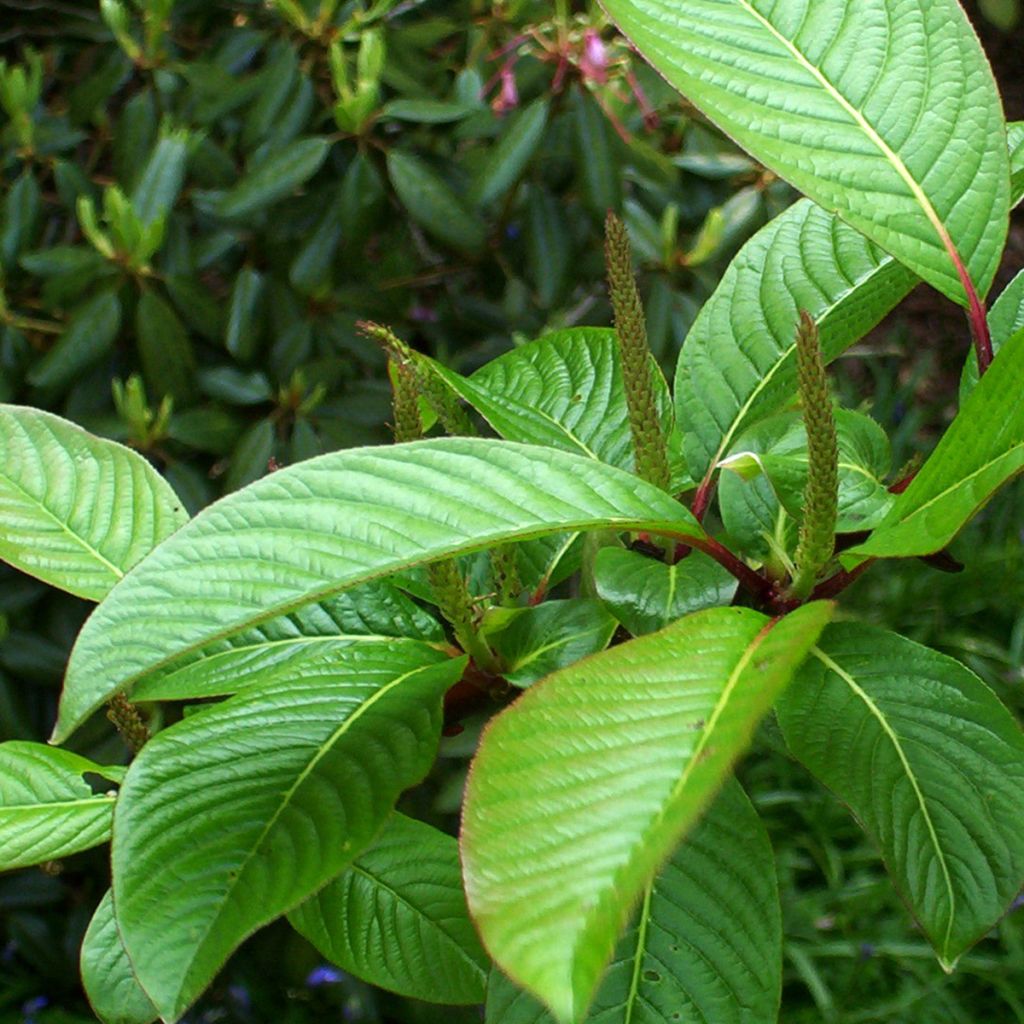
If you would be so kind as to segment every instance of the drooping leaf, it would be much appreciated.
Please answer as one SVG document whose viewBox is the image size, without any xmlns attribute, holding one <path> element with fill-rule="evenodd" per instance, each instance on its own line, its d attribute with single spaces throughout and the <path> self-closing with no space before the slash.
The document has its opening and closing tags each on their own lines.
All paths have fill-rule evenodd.
<svg viewBox="0 0 1024 1024">
<path fill-rule="evenodd" d="M 101 900 L 85 933 L 80 953 L 80 963 L 82 983 L 91 1006 L 102 1024 L 149 1024 L 157 1018 L 158 1012 L 139 984 L 125 950 L 115 920 L 112 892 L 108 890 Z"/>
<path fill-rule="evenodd" d="M 87 621 L 72 652 L 55 737 L 64 737 L 109 696 L 151 672 L 219 640 L 387 574 L 434 560 L 535 536 L 592 528 L 643 530 L 684 539 L 704 536 L 692 516 L 668 495 L 622 471 L 587 458 L 497 441 L 450 437 L 378 449 L 354 449 L 325 455 L 281 470 L 207 508 L 149 557 Z"/>
<path fill-rule="evenodd" d="M 1024 327 L 1024 271 L 1020 271 L 1007 286 L 994 303 L 988 313 L 988 322 L 993 350 L 996 354 L 1005 342 Z M 978 362 L 975 353 L 971 350 L 965 363 L 960 386 L 960 403 L 964 402 L 979 380 Z"/>
<path fill-rule="evenodd" d="M 634 443 L 630 429 L 618 344 L 613 330 L 587 327 L 554 332 L 496 358 L 467 378 L 434 363 L 437 372 L 507 440 L 558 448 L 631 470 L 635 467 Z M 670 438 L 675 428 L 672 402 L 660 370 L 652 360 L 651 369 L 664 435 Z M 687 483 L 681 464 L 673 467 L 678 489 Z"/>
<path fill-rule="evenodd" d="M 729 451 L 738 435 L 755 420 L 779 409 L 796 391 L 795 333 L 801 309 L 811 314 L 818 327 L 824 359 L 830 362 L 877 324 L 918 282 L 915 276 L 850 227 L 810 202 L 801 200 L 762 229 L 741 249 L 696 320 L 684 344 L 677 367 L 675 390 L 678 419 L 684 428 L 686 457 L 691 475 L 700 480 Z"/>
<path fill-rule="evenodd" d="M 331 144 L 328 138 L 312 137 L 292 142 L 266 158 L 248 172 L 218 204 L 216 213 L 227 218 L 244 218 L 273 204 L 291 193 L 315 174 L 326 160 Z"/>
<path fill-rule="evenodd" d="M 621 928 L 654 872 L 702 812 L 749 741 L 751 733 L 815 641 L 831 613 L 831 605 L 815 603 L 774 622 L 747 608 L 719 608 L 698 612 L 654 634 L 630 641 L 557 672 L 532 688 L 488 725 L 470 774 L 463 811 L 462 844 L 464 879 L 470 908 L 488 951 L 505 973 L 539 997 L 567 1024 L 584 1017 Z"/>
<path fill-rule="evenodd" d="M 156 545 L 188 519 L 175 493 L 140 455 L 116 443 L 94 437 L 77 426 L 54 415 L 30 408 L 0 405 L 0 558 L 21 570 L 83 598 L 99 601 L 119 579 Z"/>
<path fill-rule="evenodd" d="M 0 871 L 42 863 L 100 845 L 109 838 L 114 802 L 112 795 L 96 793 L 83 776 L 88 773 L 107 778 L 103 768 L 80 756 L 40 744 L 23 741 L 0 743 Z"/>
<path fill-rule="evenodd" d="M 956 661 L 895 634 L 861 624 L 843 623 L 829 628 L 779 704 L 778 715 L 787 743 L 795 755 L 845 802 L 879 848 L 896 885 L 947 969 L 995 924 L 1024 883 L 1024 735 L 994 694 L 972 673 Z"/>
<path fill-rule="evenodd" d="M 930 554 L 944 548 L 999 487 L 1024 468 L 1024 404 L 1021 400 L 1021 383 L 1024 378 L 1024 329 L 1004 344 L 999 353 L 909 487 L 899 496 L 888 514 L 864 544 L 850 550 L 843 561 L 852 566 L 867 557 L 904 557 Z"/>
<path fill-rule="evenodd" d="M 781 919 L 774 858 L 764 826 L 738 783 L 730 780 L 643 893 L 638 910 L 619 944 L 585 1021 L 595 1024 L 751 1024 L 774 1021 L 778 1011 L 781 975 Z M 486 1024 L 554 1024 L 551 1015 L 534 999 L 494 969 L 487 987 Z"/>
<path fill-rule="evenodd" d="M 196 358 L 188 334 L 173 308 L 153 291 L 148 289 L 141 297 L 137 306 L 135 323 L 138 349 L 147 387 L 157 399 L 170 394 L 176 401 L 187 403 L 195 389 Z"/>
<path fill-rule="evenodd" d="M 1002 106 L 992 73 L 974 32 L 957 0 L 858 0 L 671 0 L 603 0 L 606 9 L 641 51 L 668 80 L 753 156 L 825 208 L 836 213 L 950 298 L 966 305 L 966 294 L 948 250 L 955 247 L 981 295 L 986 293 L 997 269 L 1008 229 L 1009 171 Z"/>
<path fill-rule="evenodd" d="M 426 824 L 396 813 L 392 816 L 377 839 L 339 877 L 288 915 L 291 922 L 326 958 L 364 981 L 423 1001 L 452 1005 L 482 1003 L 490 960 L 481 947 L 466 907 L 456 840 Z"/>
<path fill-rule="evenodd" d="M 562 600 L 548 601 L 534 607 L 513 609 L 495 608 L 485 620 L 483 628 L 489 644 L 501 661 L 503 677 L 514 686 L 526 687 L 552 672 L 604 649 L 610 641 L 617 625 L 616 621 L 598 601 L 584 597 Z"/>
<path fill-rule="evenodd" d="M 598 596 L 626 629 L 636 636 L 656 631 L 687 614 L 709 607 L 729 604 L 737 588 L 736 579 L 710 557 L 696 550 L 674 565 L 621 548 L 606 547 L 596 555 L 594 577 Z"/>
<path fill-rule="evenodd" d="M 345 673 L 328 659 L 314 672 L 253 689 L 193 715 L 157 735 L 144 748 L 127 773 L 115 816 L 112 855 L 115 906 L 124 944 L 142 986 L 166 1020 L 177 1020 L 207 985 L 231 951 L 254 930 L 297 905 L 334 877 L 372 841 L 402 791 L 422 778 L 434 758 L 440 731 L 442 695 L 460 676 L 465 659 L 452 659 L 410 671 L 399 665 L 386 680 Z"/>
</svg>

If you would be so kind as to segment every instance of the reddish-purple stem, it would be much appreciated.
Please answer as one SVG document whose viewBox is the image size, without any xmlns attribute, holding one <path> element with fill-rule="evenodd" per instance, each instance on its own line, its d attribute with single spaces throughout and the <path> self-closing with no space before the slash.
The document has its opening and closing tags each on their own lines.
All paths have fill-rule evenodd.
<svg viewBox="0 0 1024 1024">
<path fill-rule="evenodd" d="M 979 370 L 979 376 L 983 375 L 993 360 L 993 350 L 985 306 L 979 296 L 969 273 L 951 239 L 947 236 L 944 240 L 968 299 L 968 318 Z"/>
</svg>

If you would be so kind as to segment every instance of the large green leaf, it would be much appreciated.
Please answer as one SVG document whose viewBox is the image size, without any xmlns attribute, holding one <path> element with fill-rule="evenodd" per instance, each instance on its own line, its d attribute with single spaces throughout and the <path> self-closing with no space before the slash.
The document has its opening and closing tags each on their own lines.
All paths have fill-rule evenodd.
<svg viewBox="0 0 1024 1024">
<path fill-rule="evenodd" d="M 305 663 L 315 665 L 328 659 L 369 672 L 389 669 L 398 654 L 426 665 L 445 656 L 429 644 L 442 644 L 445 638 L 439 623 L 393 587 L 382 582 L 375 582 L 231 636 L 143 678 L 133 689 L 134 700 L 169 700 L 228 695 L 275 678 L 303 671 Z"/>
<path fill-rule="evenodd" d="M 675 390 L 678 417 L 685 430 L 686 455 L 691 475 L 702 479 L 730 449 L 736 439 L 755 419 L 777 410 L 796 393 L 795 331 L 801 309 L 807 311 L 818 324 L 824 358 L 830 362 L 877 324 L 915 285 L 919 279 L 853 229 L 809 201 L 800 201 L 767 225 L 741 249 L 696 320 L 684 344 L 677 367 Z"/>
<path fill-rule="evenodd" d="M 639 909 L 619 944 L 586 1020 L 595 1024 L 768 1024 L 776 1019 L 780 996 L 782 932 L 775 864 L 766 830 L 739 784 L 731 779 L 643 893 Z M 486 1014 L 487 1024 L 552 1024 L 553 1019 L 538 1002 L 495 969 L 488 984 Z"/>
<path fill-rule="evenodd" d="M 231 951 L 257 928 L 296 906 L 337 874 L 372 841 L 402 791 L 422 778 L 434 758 L 441 725 L 441 697 L 460 675 L 465 659 L 410 670 L 399 664 L 388 678 L 365 677 L 326 660 L 315 672 L 257 687 L 187 718 L 149 741 L 127 773 L 115 815 L 112 855 L 115 901 L 122 938 L 140 982 L 164 1018 L 175 1021 L 204 989 Z"/>
<path fill-rule="evenodd" d="M 70 658 L 55 738 L 58 742 L 113 693 L 153 671 L 231 635 L 373 579 L 438 558 L 474 551 L 512 540 L 590 528 L 639 529 L 682 538 L 703 536 L 693 517 L 667 494 L 620 470 L 586 458 L 504 442 L 452 437 L 384 448 L 354 449 L 322 456 L 279 471 L 205 509 L 126 578 L 85 624 Z"/>
<path fill-rule="evenodd" d="M 436 363 L 436 371 L 507 440 L 552 447 L 600 460 L 624 469 L 634 470 L 635 456 L 617 339 L 614 330 L 586 327 L 553 332 L 490 361 L 468 379 Z M 673 437 L 674 417 L 671 398 L 659 367 L 652 359 L 651 371 L 664 436 Z M 672 474 L 679 479 L 679 490 L 687 483 L 679 465 Z"/>
<path fill-rule="evenodd" d="M 1008 712 L 976 676 L 954 660 L 897 635 L 859 624 L 845 623 L 830 627 L 778 706 L 779 720 L 791 751 L 845 802 L 878 846 L 897 887 L 934 946 L 943 965 L 951 970 L 959 956 L 992 927 L 1024 885 L 1024 736 Z"/>
<path fill-rule="evenodd" d="M 606 546 L 596 555 L 594 570 L 594 580 L 598 596 L 623 626 L 635 636 L 653 632 L 690 613 L 709 607 L 729 604 L 737 589 L 737 580 L 709 556 L 695 550 L 673 566 L 635 551 Z"/>
<path fill-rule="evenodd" d="M 489 953 L 510 977 L 542 999 L 563 1022 L 578 1021 L 585 1013 L 628 914 L 663 860 L 701 813 L 748 742 L 752 732 L 815 641 L 833 609 L 818 602 L 776 621 L 746 608 L 719 608 L 698 612 L 656 633 L 625 643 L 547 677 L 488 725 L 467 784 L 462 833 L 464 876 L 470 908 Z"/>
<path fill-rule="evenodd" d="M 909 487 L 900 495 L 884 520 L 864 543 L 843 556 L 845 564 L 855 564 L 867 557 L 904 557 L 931 554 L 944 548 L 1002 484 L 1024 468 L 1024 402 L 1020 401 L 1024 371 L 1024 329 L 1005 344 Z"/>
<path fill-rule="evenodd" d="M 949 297 L 966 304 L 966 294 L 948 249 L 955 248 L 982 296 L 987 292 L 999 263 L 1008 228 L 1009 172 L 1004 121 L 998 90 L 976 36 L 957 0 L 730 0 L 602 0 L 607 11 L 657 69 L 740 145 L 823 207 L 834 212 Z"/>
<path fill-rule="evenodd" d="M 1 405 L 0 414 L 0 559 L 51 584 L 89 600 L 100 600 L 130 568 L 189 518 L 177 496 L 142 456 L 118 444 L 93 437 L 79 427 L 52 414 L 25 407 Z"/>
<path fill-rule="evenodd" d="M 339 877 L 289 915 L 290 922 L 328 959 L 367 982 L 423 1001 L 455 1005 L 482 1002 L 489 963 L 470 920 L 462 887 L 457 840 L 419 821 L 395 813 L 371 847 L 361 854 Z"/>
<path fill-rule="evenodd" d="M 106 770 L 78 755 L 31 742 L 11 741 L 0 745 L 0 871 L 41 863 L 100 845 L 109 838 L 114 805 L 113 794 L 95 792 L 83 776 L 89 773 L 107 778 Z"/>
<path fill-rule="evenodd" d="M 158 1012 L 140 985 L 125 951 L 115 919 L 112 893 L 109 889 L 101 900 L 85 933 L 80 954 L 80 965 L 83 988 L 96 1015 L 103 1024 L 147 1024 L 157 1018 Z"/>
</svg>

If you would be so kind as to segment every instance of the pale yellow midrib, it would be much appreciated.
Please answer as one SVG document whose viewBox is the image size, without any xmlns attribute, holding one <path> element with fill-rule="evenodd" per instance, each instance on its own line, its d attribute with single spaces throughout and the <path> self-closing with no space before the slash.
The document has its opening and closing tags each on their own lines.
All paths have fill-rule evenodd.
<svg viewBox="0 0 1024 1024">
<path fill-rule="evenodd" d="M 943 247 L 951 254 L 956 251 L 952 238 L 924 190 L 912 175 L 901 157 L 897 154 L 857 108 L 852 105 L 815 64 L 809 59 L 747 0 L 735 0 L 739 5 L 761 23 L 770 34 L 789 50 L 798 63 L 811 73 L 829 94 L 854 120 L 906 184 L 935 230 Z"/>
<path fill-rule="evenodd" d="M 916 798 L 941 870 L 949 901 L 949 916 L 943 944 L 943 956 L 947 956 L 956 912 L 955 895 L 949 870 L 925 799 L 898 737 L 877 705 L 849 673 L 816 646 L 812 651 L 813 655 L 847 684 L 863 702 L 893 746 Z"/>
</svg>

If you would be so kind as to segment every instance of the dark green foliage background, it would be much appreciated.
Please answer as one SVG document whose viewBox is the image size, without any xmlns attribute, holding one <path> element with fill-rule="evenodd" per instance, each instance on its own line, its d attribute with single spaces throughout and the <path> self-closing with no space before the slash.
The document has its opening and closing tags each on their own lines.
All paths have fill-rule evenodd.
<svg viewBox="0 0 1024 1024">
<path fill-rule="evenodd" d="M 363 6 L 342 2 L 335 19 L 351 73 L 366 27 L 380 33 L 386 54 L 377 91 L 357 132 L 338 128 L 326 40 L 297 31 L 269 2 L 178 0 L 163 57 L 154 67 L 133 65 L 89 2 L 0 0 L 0 58 L 20 64 L 27 44 L 41 53 L 45 78 L 30 151 L 0 113 L 0 328 L 0 400 L 44 407 L 142 449 L 166 475 L 193 510 L 281 465 L 337 448 L 388 440 L 389 392 L 382 354 L 355 329 L 359 318 L 383 320 L 414 345 L 463 371 L 552 328 L 611 321 L 602 279 L 601 230 L 607 208 L 623 213 L 639 259 L 652 348 L 668 370 L 697 311 L 739 245 L 793 197 L 708 128 L 606 28 L 594 4 L 576 3 L 571 34 L 560 37 L 552 6 L 539 0 L 403 0 L 367 27 L 351 20 Z M 875 857 L 841 807 L 781 759 L 753 756 L 744 779 L 771 827 L 779 858 L 789 941 L 782 1020 L 905 1024 L 1024 1021 L 1024 924 L 1014 914 L 946 980 L 911 927 Z M 1019 488 L 1004 494 L 961 544 L 973 553 L 969 573 L 949 580 L 916 563 L 859 585 L 852 599 L 888 625 L 963 658 L 1020 711 L 1024 631 Z M 0 1021 L 91 1021 L 77 984 L 77 943 L 108 880 L 104 854 L 94 851 L 52 868 L 0 875 Z M 190 1021 L 472 1021 L 476 1011 L 442 1011 L 385 995 L 349 978 L 320 986 L 306 984 L 319 960 L 302 940 L 280 924 L 247 943 Z M 950 414 L 965 343 L 960 320 L 944 307 L 912 302 L 909 316 L 841 364 L 842 389 L 896 433 L 897 458 L 911 455 Z M 68 650 L 90 607 L 0 567 L 0 741 L 47 735 Z M 180 183 L 159 193 L 170 205 L 163 242 L 143 272 L 97 252 L 82 231 L 76 203 L 115 184 L 135 200 L 159 142 L 172 130 L 183 139 Z M 437 775 L 413 797 L 417 814 L 454 827 L 462 771 L 473 744 L 473 729 L 447 743 Z M 126 756 L 107 724 L 98 719 L 76 737 L 76 748 L 103 763 Z M 586 58 L 586 27 L 600 27 L 609 58 L 608 83 Z M 983 27 L 990 52 L 1018 53 L 1021 36 Z M 146 392 L 118 408 L 111 385 L 135 375 Z M 512 75 L 517 92 L 507 111 L 493 109 Z M 1021 85 L 1004 80 L 1010 115 Z M 646 119 L 632 79 L 658 117 Z M 544 47 L 564 46 L 565 68 Z M 1020 263 L 1019 224 L 1009 252 Z M 766 728 L 764 749 L 782 745 Z"/>
</svg>

